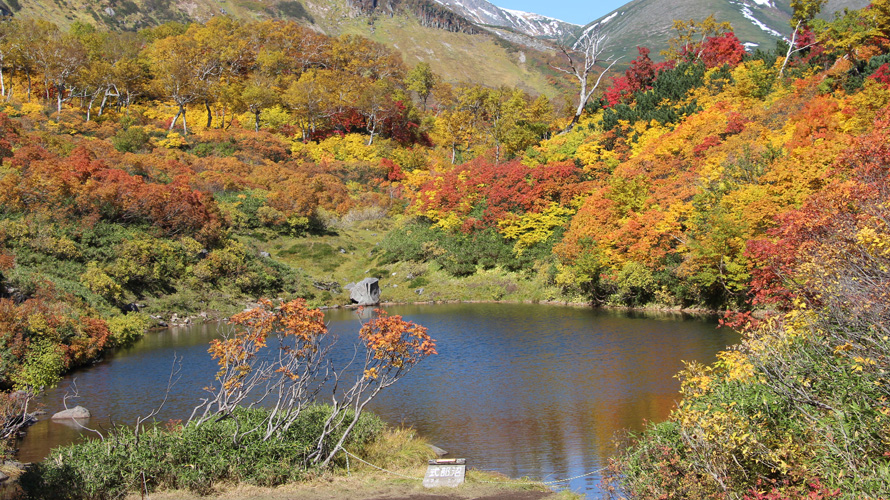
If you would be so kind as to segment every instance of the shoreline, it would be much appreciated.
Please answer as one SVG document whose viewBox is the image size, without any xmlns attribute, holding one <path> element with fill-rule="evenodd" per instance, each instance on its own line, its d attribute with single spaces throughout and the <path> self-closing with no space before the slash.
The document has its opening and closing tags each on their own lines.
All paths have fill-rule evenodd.
<svg viewBox="0 0 890 500">
<path fill-rule="evenodd" d="M 323 311 L 340 309 L 377 308 L 392 306 L 469 304 L 503 304 L 556 306 L 631 313 L 641 313 L 645 314 L 719 318 L 725 311 L 695 307 L 685 308 L 666 306 L 646 306 L 640 307 L 605 305 L 596 305 L 588 302 L 521 300 L 474 300 L 450 299 L 448 300 L 409 301 L 382 301 L 376 304 L 364 306 L 356 304 L 343 304 L 323 305 L 315 308 Z M 202 311 L 194 315 L 182 316 L 174 312 L 168 321 L 161 319 L 162 323 L 157 323 L 146 331 L 156 331 L 171 328 L 179 328 L 191 326 L 197 324 L 225 321 L 230 317 L 218 311 Z M 245 303 L 244 311 L 252 308 L 257 302 L 250 301 Z M 152 319 L 158 321 L 159 316 L 153 315 Z"/>
<path fill-rule="evenodd" d="M 701 308 L 684 308 L 665 306 L 647 306 L 639 307 L 625 306 L 597 305 L 587 302 L 522 300 L 466 300 L 456 299 L 451 300 L 409 301 L 382 301 L 373 306 L 360 306 L 356 304 L 321 306 L 317 308 L 322 310 L 335 309 L 352 309 L 363 307 L 415 305 L 464 304 L 515 304 L 557 306 L 615 311 L 636 312 L 666 313 L 683 314 L 693 316 L 720 316 L 723 311 Z"/>
</svg>

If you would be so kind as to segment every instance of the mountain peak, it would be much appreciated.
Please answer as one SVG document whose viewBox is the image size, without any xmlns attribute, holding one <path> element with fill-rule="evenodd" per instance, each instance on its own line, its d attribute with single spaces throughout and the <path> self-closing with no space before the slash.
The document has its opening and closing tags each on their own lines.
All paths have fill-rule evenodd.
<svg viewBox="0 0 890 500">
<path fill-rule="evenodd" d="M 580 27 L 580 25 L 568 22 L 552 17 L 540 14 L 527 12 L 513 9 L 501 8 L 504 11 L 515 16 L 530 19 L 546 21 L 553 21 L 561 23 L 575 26 Z"/>
<path fill-rule="evenodd" d="M 501 8 L 485 0 L 436 0 L 437 2 L 477 24 L 511 29 L 535 38 L 560 39 L 567 35 L 576 33 L 580 26 L 547 16 L 516 10 Z"/>
</svg>

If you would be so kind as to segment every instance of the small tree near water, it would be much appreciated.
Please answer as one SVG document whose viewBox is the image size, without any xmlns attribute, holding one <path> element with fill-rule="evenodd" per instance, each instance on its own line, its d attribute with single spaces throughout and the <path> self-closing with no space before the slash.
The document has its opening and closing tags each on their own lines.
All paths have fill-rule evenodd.
<svg viewBox="0 0 890 500">
<path fill-rule="evenodd" d="M 271 301 L 262 300 L 257 308 L 233 316 L 230 321 L 238 329 L 223 338 L 212 341 L 209 351 L 219 366 L 215 386 L 207 388 L 209 395 L 193 412 L 189 424 L 199 426 L 207 422 L 230 418 L 237 419 L 235 409 L 263 405 L 272 409 L 262 423 L 251 426 L 237 426 L 232 438 L 236 442 L 251 434 L 260 433 L 264 441 L 280 437 L 297 421 L 302 411 L 314 403 L 327 383 L 332 388 L 331 411 L 306 458 L 306 465 L 326 467 L 341 447 L 358 421 L 365 406 L 382 390 L 402 378 L 419 360 L 436 353 L 435 344 L 425 328 L 379 310 L 374 318 L 363 323 L 351 367 L 335 367 L 330 355 L 333 342 L 321 311 L 309 309 L 304 300 L 298 299 L 275 308 Z M 330 446 L 331 435 L 341 435 L 335 445 Z"/>
</svg>

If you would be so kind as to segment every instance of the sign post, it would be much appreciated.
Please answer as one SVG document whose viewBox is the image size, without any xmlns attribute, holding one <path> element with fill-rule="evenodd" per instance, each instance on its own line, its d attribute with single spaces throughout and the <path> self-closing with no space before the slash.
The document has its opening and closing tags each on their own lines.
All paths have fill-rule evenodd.
<svg viewBox="0 0 890 500">
<path fill-rule="evenodd" d="M 466 459 L 437 459 L 428 461 L 428 467 L 423 482 L 424 488 L 445 487 L 456 487 L 464 482 L 466 469 Z"/>
</svg>

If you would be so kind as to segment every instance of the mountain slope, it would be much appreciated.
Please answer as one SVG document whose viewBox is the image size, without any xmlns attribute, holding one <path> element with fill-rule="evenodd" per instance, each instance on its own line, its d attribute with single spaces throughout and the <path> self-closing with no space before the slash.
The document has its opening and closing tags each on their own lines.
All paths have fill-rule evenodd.
<svg viewBox="0 0 890 500">
<path fill-rule="evenodd" d="M 132 30 L 152 26 L 170 21 L 185 22 L 195 21 L 204 22 L 216 15 L 229 15 L 241 19 L 287 18 L 312 23 L 315 16 L 322 12 L 308 6 L 309 2 L 271 0 L 267 1 L 212 0 L 68 0 L 64 2 L 49 0 L 0 0 L 0 7 L 18 17 L 27 17 L 44 19 L 64 27 L 76 21 L 87 22 L 100 28 Z M 344 11 L 324 2 L 320 5 L 325 15 L 344 15 Z"/>
<path fill-rule="evenodd" d="M 392 47 L 400 52 L 406 64 L 410 67 L 422 61 L 429 63 L 433 71 L 451 83 L 465 81 L 483 84 L 489 87 L 504 85 L 514 86 L 530 92 L 554 97 L 564 91 L 550 78 L 556 74 L 546 64 L 547 55 L 537 50 L 517 46 L 492 34 L 481 34 L 473 35 L 429 29 L 419 25 L 416 19 L 409 16 L 397 15 L 375 17 L 372 22 L 362 18 L 344 20 L 338 27 L 340 33 L 358 34 Z"/>
<path fill-rule="evenodd" d="M 749 47 L 773 48 L 780 38 L 789 34 L 791 30 L 789 24 L 791 14 L 790 1 L 784 0 L 634 0 L 585 26 L 585 31 L 599 24 L 607 38 L 611 55 L 632 59 L 637 55 L 636 47 L 643 44 L 650 48 L 655 56 L 667 46 L 667 40 L 674 35 L 672 27 L 673 20 L 702 20 L 712 13 L 717 20 L 730 22 L 738 38 Z M 847 7 L 861 8 L 868 4 L 868 0 L 829 0 L 823 11 L 823 17 Z"/>
<path fill-rule="evenodd" d="M 487 25 L 507 28 L 532 37 L 555 39 L 576 33 L 580 26 L 536 14 L 503 9 L 483 0 L 351 0 L 345 2 L 334 0 L 271 0 L 257 1 L 235 0 L 71 0 L 64 2 L 45 0 L 0 0 L 0 13 L 43 18 L 61 25 L 79 21 L 120 29 L 137 29 L 169 21 L 205 21 L 214 15 L 231 15 L 237 18 L 259 19 L 272 17 L 298 19 L 314 24 L 360 12 L 365 14 L 378 13 L 393 15 L 399 12 L 410 12 L 428 26 L 453 31 L 476 33 L 480 31 L 475 25 Z"/>
<path fill-rule="evenodd" d="M 559 39 L 577 32 L 580 28 L 579 26 L 549 17 L 531 13 L 501 8 L 485 0 L 435 0 L 458 14 L 480 25 L 487 25 L 508 28 L 530 36 L 551 39 Z"/>
</svg>

